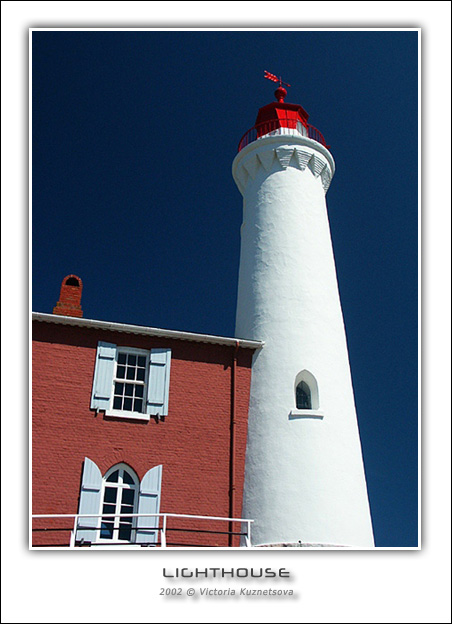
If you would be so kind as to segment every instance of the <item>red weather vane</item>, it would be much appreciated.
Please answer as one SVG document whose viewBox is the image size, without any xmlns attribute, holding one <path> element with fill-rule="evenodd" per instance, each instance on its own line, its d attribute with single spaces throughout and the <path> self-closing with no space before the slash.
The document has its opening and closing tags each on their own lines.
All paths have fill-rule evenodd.
<svg viewBox="0 0 452 624">
<path fill-rule="evenodd" d="M 278 78 L 277 76 L 265 70 L 264 71 L 264 78 L 268 79 L 274 82 L 279 82 L 279 86 L 286 85 L 284 86 L 290 87 L 291 85 L 282 81 L 281 77 Z"/>
</svg>

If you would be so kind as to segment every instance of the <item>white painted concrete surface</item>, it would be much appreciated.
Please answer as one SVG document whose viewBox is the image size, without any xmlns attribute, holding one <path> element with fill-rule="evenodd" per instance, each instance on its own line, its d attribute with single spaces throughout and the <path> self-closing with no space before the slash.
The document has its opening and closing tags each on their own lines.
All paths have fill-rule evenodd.
<svg viewBox="0 0 452 624">
<path fill-rule="evenodd" d="M 244 198 L 244 221 L 242 226 L 236 333 L 237 337 L 265 341 L 265 347 L 255 355 L 252 375 L 243 516 L 253 518 L 253 544 L 295 543 L 366 547 L 374 545 L 345 335 L 325 200 L 325 194 L 334 173 L 334 161 L 327 149 L 309 138 L 293 136 L 268 136 L 251 143 L 236 156 L 233 165 L 233 176 Z M 312 417 L 295 408 L 295 382 L 301 371 L 308 371 L 317 380 L 318 398 Z"/>
</svg>

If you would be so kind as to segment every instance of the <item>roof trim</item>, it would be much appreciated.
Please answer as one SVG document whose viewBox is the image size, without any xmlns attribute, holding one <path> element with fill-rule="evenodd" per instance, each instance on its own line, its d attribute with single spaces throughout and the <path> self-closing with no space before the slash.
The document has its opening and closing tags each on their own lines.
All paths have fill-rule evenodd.
<svg viewBox="0 0 452 624">
<path fill-rule="evenodd" d="M 225 345 L 230 346 L 238 346 L 244 348 L 258 349 L 263 347 L 265 343 L 261 341 L 247 340 L 242 339 L 179 331 L 162 329 L 150 327 L 95 320 L 43 313 L 32 312 L 32 320 L 36 321 L 83 327 L 97 329 L 144 335 L 148 335 L 199 342 Z"/>
</svg>

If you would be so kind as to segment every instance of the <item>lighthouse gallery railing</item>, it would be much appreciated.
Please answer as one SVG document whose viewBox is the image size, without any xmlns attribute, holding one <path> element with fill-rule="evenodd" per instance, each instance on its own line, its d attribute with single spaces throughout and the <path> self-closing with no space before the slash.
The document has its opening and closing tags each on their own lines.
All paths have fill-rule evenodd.
<svg viewBox="0 0 452 624">
<path fill-rule="evenodd" d="M 272 119 L 255 125 L 244 134 L 239 142 L 238 149 L 239 152 L 249 144 L 265 136 L 272 135 L 272 136 L 281 135 L 305 136 L 316 141 L 326 147 L 328 147 L 323 136 L 319 130 L 310 124 L 304 125 L 299 120 L 293 119 Z M 284 122 L 284 126 L 280 125 Z"/>
</svg>

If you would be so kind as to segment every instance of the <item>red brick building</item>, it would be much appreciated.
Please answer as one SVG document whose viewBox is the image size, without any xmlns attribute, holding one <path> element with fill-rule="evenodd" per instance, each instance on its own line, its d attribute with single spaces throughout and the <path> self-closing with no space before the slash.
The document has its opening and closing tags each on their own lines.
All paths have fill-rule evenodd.
<svg viewBox="0 0 452 624">
<path fill-rule="evenodd" d="M 162 527 L 165 521 L 163 540 L 169 546 L 239 546 L 241 523 L 219 520 L 139 515 L 160 513 L 231 518 L 241 517 L 250 379 L 253 354 L 263 345 L 258 342 L 85 319 L 80 304 L 82 285 L 80 278 L 70 275 L 63 280 L 60 299 L 52 314 L 33 313 L 32 395 L 33 399 L 32 434 L 32 512 L 34 516 L 70 514 L 62 518 L 33 517 L 32 546 L 96 545 L 100 546 L 161 545 Z M 94 517 L 79 518 L 76 532 L 72 531 L 76 514 L 90 514 Z"/>
</svg>

